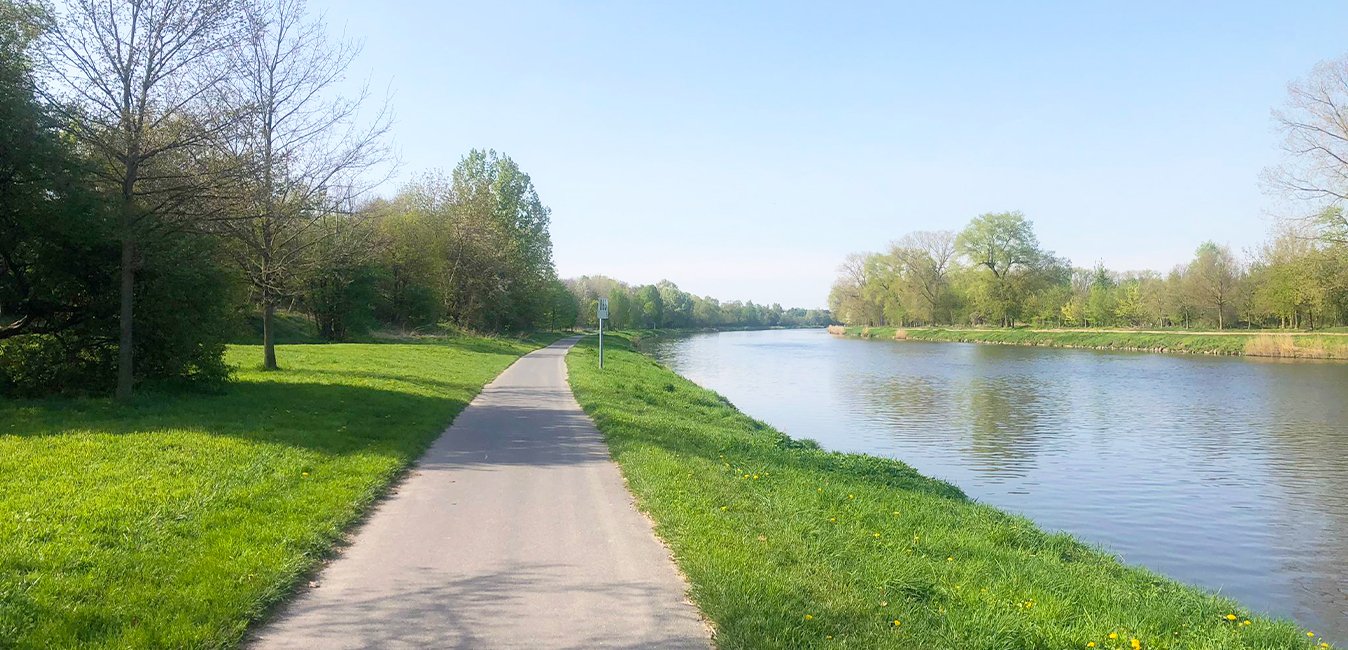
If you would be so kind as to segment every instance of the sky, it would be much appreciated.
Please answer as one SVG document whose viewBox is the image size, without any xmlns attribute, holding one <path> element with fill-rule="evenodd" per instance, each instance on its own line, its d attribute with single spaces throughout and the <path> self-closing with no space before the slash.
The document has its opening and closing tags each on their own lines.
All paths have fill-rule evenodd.
<svg viewBox="0 0 1348 650">
<path fill-rule="evenodd" d="M 470 148 L 496 149 L 520 163 L 551 210 L 554 257 L 561 277 L 602 273 L 635 284 L 667 279 L 698 295 L 823 308 L 838 265 L 848 253 L 881 250 L 911 230 L 960 229 L 980 213 L 1019 210 L 1034 222 L 1042 246 L 1082 266 L 1169 270 L 1208 238 L 1243 252 L 1264 241 L 1275 217 L 1304 209 L 1263 191 L 1259 174 L 1282 156 L 1270 112 L 1284 102 L 1287 83 L 1307 74 L 1317 62 L 1347 54 L 1348 2 L 1290 2 L 791 3 L 787 2 L 482 2 L 310 0 L 334 30 L 364 42 L 351 77 L 390 99 L 395 118 L 391 139 L 400 167 L 384 192 L 429 169 L 451 169 Z"/>
</svg>

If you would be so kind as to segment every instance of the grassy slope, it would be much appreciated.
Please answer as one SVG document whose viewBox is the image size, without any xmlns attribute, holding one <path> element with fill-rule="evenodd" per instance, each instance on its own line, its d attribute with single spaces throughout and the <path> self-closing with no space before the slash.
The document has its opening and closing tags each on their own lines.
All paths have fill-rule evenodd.
<svg viewBox="0 0 1348 650">
<path fill-rule="evenodd" d="M 1259 332 L 1194 333 L 1190 332 L 1157 332 L 1114 330 L 965 329 L 880 327 L 866 328 L 853 326 L 840 329 L 847 335 L 872 338 L 989 343 L 1032 346 L 1175 352 L 1184 353 L 1307 358 L 1348 359 L 1348 337 L 1337 335 L 1298 334 Z"/>
<path fill-rule="evenodd" d="M 721 647 L 980 648 L 1129 648 L 1135 637 L 1142 648 L 1308 648 L 1319 642 L 1288 622 L 1253 617 L 1234 603 L 1120 562 L 1065 535 L 1043 533 L 1027 520 L 967 500 L 953 486 L 923 477 L 901 462 L 860 455 L 828 453 L 796 441 L 744 415 L 718 396 L 676 375 L 612 337 L 606 340 L 606 370 L 598 371 L 591 337 L 568 357 L 572 389 L 603 432 L 642 509 L 649 513 L 691 582 L 693 598 L 716 626 Z"/>
<path fill-rule="evenodd" d="M 243 367 L 238 382 L 221 395 L 143 395 L 129 408 L 103 400 L 0 401 L 0 647 L 210 647 L 236 644 L 250 621 L 265 613 L 331 546 L 338 537 L 488 381 L 533 345 L 487 339 L 461 339 L 439 344 L 294 346 L 279 348 L 282 372 L 261 373 L 259 347 L 231 347 L 228 360 Z"/>
<path fill-rule="evenodd" d="M 278 311 L 274 318 L 275 331 L 274 335 L 276 344 L 325 343 L 318 335 L 314 322 L 304 314 L 296 312 Z M 232 343 L 247 345 L 252 344 L 260 344 L 262 339 L 262 318 L 260 314 L 250 314 L 241 330 L 231 339 Z"/>
</svg>

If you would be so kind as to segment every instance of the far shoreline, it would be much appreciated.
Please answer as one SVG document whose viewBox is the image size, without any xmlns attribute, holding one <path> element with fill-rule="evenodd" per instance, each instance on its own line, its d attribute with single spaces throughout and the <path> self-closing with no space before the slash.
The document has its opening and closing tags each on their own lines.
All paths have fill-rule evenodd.
<svg viewBox="0 0 1348 650">
<path fill-rule="evenodd" d="M 1348 360 L 1348 332 L 1221 331 L 1206 332 L 1100 329 L 970 329 L 927 327 L 904 328 L 889 326 L 873 327 L 832 325 L 826 329 L 832 335 L 858 338 L 950 342 L 1142 352 L 1293 359 Z"/>
</svg>

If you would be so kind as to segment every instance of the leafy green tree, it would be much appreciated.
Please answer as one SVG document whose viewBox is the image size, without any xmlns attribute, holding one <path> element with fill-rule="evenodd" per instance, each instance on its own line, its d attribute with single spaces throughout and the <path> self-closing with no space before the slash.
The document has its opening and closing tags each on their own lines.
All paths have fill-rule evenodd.
<svg viewBox="0 0 1348 650">
<path fill-rule="evenodd" d="M 27 334 L 56 334 L 110 315 L 102 298 L 116 290 L 116 284 L 105 279 L 104 274 L 116 271 L 98 262 L 108 256 L 107 243 L 114 235 L 112 216 L 102 208 L 102 198 L 87 189 L 92 179 L 58 131 L 59 122 L 38 103 L 28 52 L 42 18 L 31 5 L 19 5 L 0 1 L 0 340 Z"/>
<path fill-rule="evenodd" d="M 643 285 L 637 289 L 634 299 L 634 309 L 639 315 L 643 326 L 649 329 L 654 329 L 664 322 L 664 305 L 659 289 L 654 285 Z"/>
<path fill-rule="evenodd" d="M 979 297 L 993 317 L 999 320 L 1003 326 L 1011 326 L 1019 315 L 1031 276 L 1043 263 L 1045 255 L 1040 248 L 1031 223 L 1019 212 L 985 213 L 977 217 L 957 236 L 956 247 L 972 264 L 987 270 L 978 286 Z"/>
<path fill-rule="evenodd" d="M 421 211 L 399 209 L 398 205 L 376 200 L 367 209 L 372 217 L 377 239 L 376 315 L 379 320 L 403 329 L 418 329 L 435 325 L 445 316 L 435 291 L 435 278 L 441 263 L 434 221 Z"/>
<path fill-rule="evenodd" d="M 1118 297 L 1114 306 L 1114 315 L 1120 323 L 1130 326 L 1136 326 L 1142 323 L 1146 318 L 1146 314 L 1142 291 L 1142 282 L 1138 280 L 1132 280 L 1119 286 Z"/>
<path fill-rule="evenodd" d="M 315 243 L 305 248 L 308 259 L 303 266 L 307 270 L 300 278 L 301 287 L 299 295 L 301 302 L 314 321 L 320 337 L 332 341 L 344 341 L 367 334 L 377 324 L 374 317 L 377 298 L 377 284 L 378 274 L 371 249 L 375 234 L 371 224 L 358 217 L 342 215 L 330 215 L 316 223 Z"/>
<path fill-rule="evenodd" d="M 633 324 L 632 309 L 632 301 L 628 290 L 625 286 L 615 285 L 609 290 L 610 323 L 613 328 L 624 328 L 629 327 Z"/>
<path fill-rule="evenodd" d="M 449 176 L 431 172 L 404 186 L 381 219 L 393 240 L 385 243 L 398 255 L 399 284 L 392 286 L 405 294 L 412 287 L 434 295 L 438 314 L 451 326 L 480 331 L 518 331 L 537 326 L 545 320 L 556 278 L 549 232 L 550 211 L 541 201 L 529 177 L 509 158 L 492 151 L 470 151 Z M 392 302 L 395 295 L 390 293 L 384 299 Z"/>
<path fill-rule="evenodd" d="M 663 280 L 656 285 L 660 296 L 662 308 L 661 322 L 664 327 L 678 328 L 690 326 L 693 322 L 693 303 L 690 295 L 682 291 L 673 283 L 667 280 Z"/>
<path fill-rule="evenodd" d="M 550 330 L 570 329 L 575 327 L 581 308 L 579 301 L 566 284 L 559 280 L 550 281 L 548 305 L 545 312 L 543 324 Z"/>
<path fill-rule="evenodd" d="M 1115 286 L 1115 282 L 1107 269 L 1101 264 L 1097 264 L 1092 274 L 1091 288 L 1086 303 L 1086 315 L 1090 325 L 1099 326 L 1105 326 L 1111 324 L 1115 311 L 1115 298 L 1113 294 Z"/>
</svg>

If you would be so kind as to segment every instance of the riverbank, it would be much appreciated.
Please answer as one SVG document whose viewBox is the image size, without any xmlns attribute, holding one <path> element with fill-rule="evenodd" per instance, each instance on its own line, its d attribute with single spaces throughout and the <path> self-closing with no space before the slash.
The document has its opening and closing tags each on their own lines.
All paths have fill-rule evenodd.
<svg viewBox="0 0 1348 650">
<path fill-rule="evenodd" d="M 827 330 L 833 335 L 883 339 L 975 343 L 1108 350 L 1310 359 L 1348 359 L 1348 336 L 1341 333 L 1225 332 L 1183 332 L 1073 329 L 969 329 L 830 326 Z"/>
<path fill-rule="evenodd" d="M 230 647 L 324 557 L 347 530 L 492 378 L 541 342 L 461 337 L 412 344 L 341 344 L 279 346 L 282 371 L 260 372 L 259 346 L 230 346 L 225 360 L 240 367 L 236 381 L 219 394 L 143 393 L 127 406 L 107 399 L 0 400 L 0 587 L 0 648 Z"/>
<path fill-rule="evenodd" d="M 1233 602 L 1129 566 L 1066 535 L 1044 533 L 1027 520 L 970 501 L 954 486 L 921 476 L 903 463 L 870 456 L 824 452 L 807 441 L 797 441 L 739 412 L 729 403 L 633 351 L 620 336 L 606 340 L 606 369 L 597 370 L 592 337 L 569 356 L 572 388 L 605 436 L 642 509 L 651 516 L 692 585 L 692 597 L 716 627 L 719 646 L 961 648 L 1045 647 L 1070 648 L 1141 648 L 1313 648 L 1322 642 L 1289 622 L 1254 617 Z"/>
</svg>

